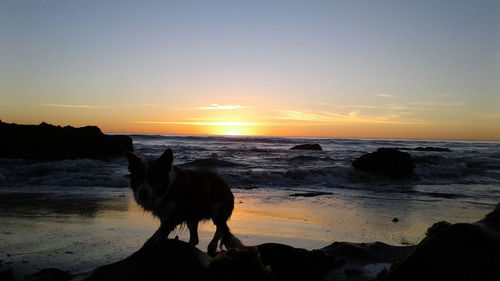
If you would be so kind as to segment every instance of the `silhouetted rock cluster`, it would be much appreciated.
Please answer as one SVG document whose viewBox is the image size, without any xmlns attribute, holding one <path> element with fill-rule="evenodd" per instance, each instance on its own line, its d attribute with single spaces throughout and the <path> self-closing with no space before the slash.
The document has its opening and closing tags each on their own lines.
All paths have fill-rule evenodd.
<svg viewBox="0 0 500 281">
<path fill-rule="evenodd" d="M 292 150 L 314 150 L 321 151 L 322 149 L 322 147 L 318 144 L 300 144 L 302 145 L 297 145 L 289 149 Z"/>
<path fill-rule="evenodd" d="M 406 259 L 396 264 L 386 273 L 381 275 L 377 280 L 386 281 L 404 280 L 409 281 L 425 280 L 434 281 L 471 281 L 475 280 L 490 281 L 500 280 L 500 203 L 493 212 L 489 214 L 482 220 L 473 224 L 463 223 L 451 224 L 444 222 L 440 222 L 432 226 L 428 231 L 427 236 Z"/>
<path fill-rule="evenodd" d="M 85 158 L 102 158 L 122 155 L 126 151 L 133 151 L 132 139 L 130 137 L 121 135 L 104 135 L 99 128 L 95 126 L 89 126 L 78 128 L 67 126 L 64 127 L 51 125 L 44 122 L 39 125 L 22 125 L 5 123 L 0 121 L 0 157 L 11 158 L 21 158 L 39 160 L 55 160 Z"/>
<path fill-rule="evenodd" d="M 412 177 L 415 165 L 410 154 L 408 153 L 399 151 L 393 148 L 380 148 L 375 152 L 366 154 L 354 160 L 352 164 L 354 168 L 364 171 L 383 175 L 395 179 L 400 179 Z"/>
</svg>

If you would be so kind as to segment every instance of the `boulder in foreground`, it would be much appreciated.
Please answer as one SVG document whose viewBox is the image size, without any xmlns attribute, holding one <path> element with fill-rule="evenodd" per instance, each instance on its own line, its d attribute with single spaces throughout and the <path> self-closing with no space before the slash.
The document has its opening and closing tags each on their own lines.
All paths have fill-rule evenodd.
<svg viewBox="0 0 500 281">
<path fill-rule="evenodd" d="M 500 280 L 500 203 L 493 212 L 489 214 L 482 220 L 472 224 L 464 223 L 451 224 L 443 222 L 437 223 L 428 230 L 427 235 L 406 259 L 392 266 L 387 274 L 381 274 L 377 280 L 388 281 L 404 280 L 409 281 L 425 280 L 434 281 L 471 281 L 475 280 L 490 281 Z"/>
<path fill-rule="evenodd" d="M 409 153 L 403 152 L 393 148 L 380 148 L 375 152 L 366 154 L 354 160 L 352 164 L 354 168 L 364 171 L 383 175 L 395 179 L 401 179 L 408 178 L 412 176 L 415 165 Z"/>
<path fill-rule="evenodd" d="M 318 144 L 300 144 L 302 145 L 297 145 L 289 149 L 292 150 L 314 150 L 321 151 L 322 149 L 322 147 Z"/>
<path fill-rule="evenodd" d="M 22 125 L 0 122 L 0 157 L 9 158 L 20 158 L 38 160 L 56 160 L 86 158 L 103 158 L 123 155 L 124 151 L 133 151 L 132 139 L 128 136 L 120 135 L 104 135 L 99 128 L 95 126 L 89 126 L 78 128 L 67 126 L 64 127 L 51 125 L 44 122 L 39 125 Z"/>
</svg>

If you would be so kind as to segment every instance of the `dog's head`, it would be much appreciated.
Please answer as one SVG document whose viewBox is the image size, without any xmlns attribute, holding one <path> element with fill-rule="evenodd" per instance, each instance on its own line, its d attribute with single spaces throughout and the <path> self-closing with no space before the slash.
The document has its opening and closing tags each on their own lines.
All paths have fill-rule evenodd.
<svg viewBox="0 0 500 281">
<path fill-rule="evenodd" d="M 147 210 L 153 210 L 158 207 L 167 194 L 174 180 L 174 176 L 172 164 L 173 162 L 173 154 L 171 149 L 167 149 L 160 157 L 154 160 L 146 162 L 141 158 L 133 153 L 129 152 L 124 153 L 129 163 L 128 168 L 130 172 L 130 181 L 131 187 L 134 193 L 134 197 L 137 203 Z"/>
</svg>

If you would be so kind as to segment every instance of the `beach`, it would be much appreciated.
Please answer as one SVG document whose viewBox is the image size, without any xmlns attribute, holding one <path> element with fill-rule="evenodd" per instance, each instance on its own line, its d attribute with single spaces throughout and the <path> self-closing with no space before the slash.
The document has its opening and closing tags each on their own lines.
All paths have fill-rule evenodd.
<svg viewBox="0 0 500 281">
<path fill-rule="evenodd" d="M 424 238 L 428 228 L 436 222 L 471 223 L 479 220 L 489 213 L 500 200 L 500 145 L 496 142 L 480 142 L 307 138 L 146 135 L 132 135 L 135 153 L 147 160 L 157 157 L 168 147 L 174 151 L 174 164 L 185 169 L 211 169 L 222 175 L 230 185 L 235 198 L 233 214 L 228 223 L 231 230 L 245 245 L 250 246 L 273 242 L 310 250 L 323 248 L 339 241 L 359 243 L 381 242 L 396 246 L 416 245 Z M 159 220 L 140 208 L 135 201 L 130 187 L 126 157 L 116 157 L 104 159 L 70 159 L 54 161 L 44 161 L 21 159 L 0 159 L 0 253 L 3 267 L 12 268 L 18 279 L 44 268 L 57 268 L 74 273 L 87 271 L 100 266 L 122 260 L 138 250 L 159 226 Z M 392 147 L 408 153 L 416 167 L 410 178 L 394 179 L 361 171 L 352 167 L 353 160 L 380 147 Z M 200 249 L 204 252 L 215 231 L 213 224 L 208 221 L 199 225 Z M 321 145 L 322 150 L 289 150 L 295 145 L 313 142 Z M 187 228 L 180 226 L 169 237 L 189 241 Z M 372 276 L 390 263 L 373 268 Z"/>
<path fill-rule="evenodd" d="M 3 264 L 13 268 L 18 278 L 34 273 L 44 268 L 57 268 L 73 272 L 82 272 L 126 258 L 141 247 L 159 225 L 159 221 L 139 208 L 134 201 L 130 189 L 109 188 L 105 190 L 84 188 L 65 189 L 37 188 L 13 191 L 7 188 L 0 188 L 0 219 L 2 226 L 0 241 Z M 418 243 L 425 235 L 427 228 L 435 222 L 442 220 L 453 222 L 474 222 L 491 210 L 451 204 L 432 209 L 432 203 L 424 203 L 420 206 L 402 206 L 389 202 L 379 202 L 374 205 L 342 200 L 333 194 L 313 197 L 292 197 L 284 192 L 235 190 L 235 209 L 229 225 L 234 233 L 248 246 L 271 242 L 280 243 L 311 250 L 325 247 L 336 241 L 363 242 L 379 241 L 394 245 L 409 245 Z M 204 251 L 214 232 L 214 226 L 210 221 L 200 225 L 200 243 L 197 247 Z M 181 240 L 188 241 L 188 231 L 184 226 L 171 234 L 172 238 L 178 235 Z M 395 216 L 399 219 L 397 223 L 392 221 Z"/>
</svg>

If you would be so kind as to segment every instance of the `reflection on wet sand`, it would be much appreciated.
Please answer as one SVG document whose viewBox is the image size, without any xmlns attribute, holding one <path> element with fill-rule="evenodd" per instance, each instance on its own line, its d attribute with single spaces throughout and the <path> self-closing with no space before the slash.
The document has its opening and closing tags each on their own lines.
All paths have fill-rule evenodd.
<svg viewBox="0 0 500 281">
<path fill-rule="evenodd" d="M 0 250 L 6 265 L 13 267 L 16 273 L 21 276 L 47 267 L 62 268 L 73 272 L 85 270 L 123 259 L 140 248 L 159 226 L 159 221 L 143 210 L 134 202 L 129 189 L 111 189 L 65 188 L 63 192 L 55 192 L 53 187 L 39 187 L 31 189 L 13 192 L 0 188 Z M 471 222 L 478 218 L 460 217 L 446 217 L 450 209 L 459 209 L 453 204 L 440 204 L 446 209 L 433 207 L 431 202 L 412 201 L 413 208 L 421 212 L 406 211 L 386 200 L 368 200 L 346 194 L 331 194 L 314 197 L 290 197 L 287 192 L 249 191 L 235 190 L 235 209 L 228 224 L 232 230 L 247 246 L 271 242 L 281 243 L 308 249 L 322 248 L 336 241 L 369 242 L 380 241 L 396 245 L 406 242 L 415 243 L 422 239 L 428 226 L 439 220 Z M 201 223 L 199 230 L 200 243 L 197 248 L 204 250 L 213 235 L 214 229 L 212 222 Z M 188 230 L 181 227 L 173 232 L 170 237 L 178 235 L 181 240 L 188 241 Z M 393 217 L 399 217 L 399 222 L 393 223 Z"/>
<path fill-rule="evenodd" d="M 9 193 L 0 195 L 0 211 L 3 216 L 29 217 L 66 216 L 71 216 L 76 215 L 84 217 L 95 217 L 98 212 L 107 211 L 119 211 L 126 212 L 128 207 L 126 200 L 116 200 L 116 198 L 100 197 L 93 194 L 88 197 L 84 196 L 66 195 L 59 195 L 51 193 Z"/>
</svg>

